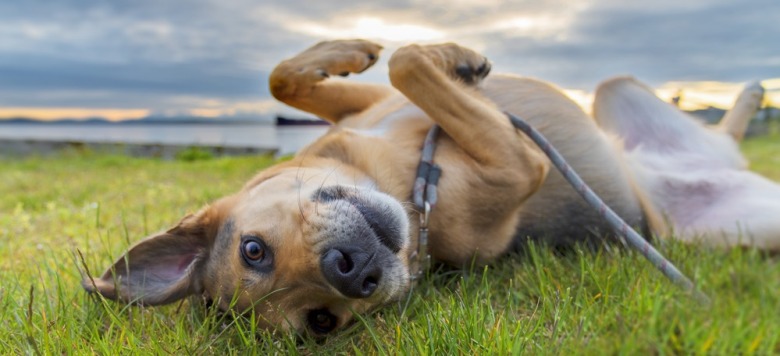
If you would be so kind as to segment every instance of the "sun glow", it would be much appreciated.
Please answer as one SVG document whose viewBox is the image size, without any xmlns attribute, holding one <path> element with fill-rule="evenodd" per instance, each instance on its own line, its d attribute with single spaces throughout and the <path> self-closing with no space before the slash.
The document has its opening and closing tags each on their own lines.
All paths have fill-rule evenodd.
<svg viewBox="0 0 780 356">
<path fill-rule="evenodd" d="M 281 104 L 272 99 L 263 99 L 251 101 L 227 102 L 211 99 L 197 103 L 199 105 L 188 108 L 162 110 L 142 109 L 92 108 L 49 108 L 27 107 L 0 107 L 0 120 L 12 118 L 27 118 L 46 121 L 65 119 L 83 120 L 93 118 L 100 118 L 112 121 L 130 120 L 153 116 L 171 117 L 182 116 L 190 116 L 208 118 L 235 117 L 260 117 L 280 110 Z"/>
<path fill-rule="evenodd" d="M 661 99 L 671 103 L 675 97 L 679 96 L 679 106 L 681 110 L 692 111 L 712 107 L 727 110 L 733 106 L 739 94 L 747 83 L 741 83 L 706 81 L 689 82 L 674 81 L 666 83 L 655 89 L 655 94 Z M 586 112 L 591 113 L 594 96 L 592 92 L 575 89 L 563 89 L 563 92 Z M 772 78 L 760 82 L 765 89 L 765 105 L 780 106 L 780 78 Z"/>
<path fill-rule="evenodd" d="M 504 33 L 508 35 L 517 36 L 544 37 L 553 35 L 557 35 L 561 36 L 565 35 L 566 29 L 570 24 L 572 18 L 562 15 L 553 17 L 540 15 L 538 16 L 519 16 L 497 21 L 487 26 L 487 28 L 495 32 Z"/>
<path fill-rule="evenodd" d="M 0 118 L 12 118 L 16 117 L 33 118 L 39 120 L 54 120 L 66 118 L 71 119 L 85 119 L 98 117 L 113 121 L 128 119 L 138 119 L 149 115 L 150 111 L 146 109 L 122 109 L 82 108 L 46 108 L 24 107 L 0 107 Z"/>
<path fill-rule="evenodd" d="M 328 26 L 316 23 L 305 23 L 301 25 L 296 25 L 295 29 L 301 32 L 318 37 L 333 38 L 363 38 L 395 42 L 402 42 L 415 41 L 420 42 L 437 40 L 446 37 L 444 32 L 433 28 L 421 25 L 408 23 L 389 23 L 382 19 L 374 17 L 361 17 L 354 20 L 346 22 L 346 25 L 340 26 Z"/>
<path fill-rule="evenodd" d="M 569 89 L 562 89 L 565 95 L 567 96 L 579 106 L 587 113 L 590 113 L 592 110 L 592 106 L 594 98 L 593 93 L 588 92 L 583 90 Z"/>
<path fill-rule="evenodd" d="M 722 109 L 728 109 L 732 107 L 738 95 L 747 83 L 716 82 L 710 81 L 701 81 L 699 82 L 669 82 L 663 85 L 656 90 L 656 94 L 664 100 L 671 101 L 673 97 L 679 96 L 680 100 L 680 108 L 684 110 L 693 110 L 704 109 L 710 107 L 714 107 Z M 780 78 L 768 79 L 761 82 L 762 86 L 767 90 L 765 94 L 765 101 L 772 105 L 778 105 L 780 102 L 780 93 L 776 92 L 780 84 Z"/>
</svg>

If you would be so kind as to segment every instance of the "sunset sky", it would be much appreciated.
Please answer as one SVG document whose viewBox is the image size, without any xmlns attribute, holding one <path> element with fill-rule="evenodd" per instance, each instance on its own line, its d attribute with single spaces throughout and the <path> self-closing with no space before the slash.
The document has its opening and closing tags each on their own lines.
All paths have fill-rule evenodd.
<svg viewBox="0 0 780 356">
<path fill-rule="evenodd" d="M 0 117 L 29 116 L 45 119 L 100 116 L 116 120 L 150 115 L 255 116 L 288 110 L 272 100 L 266 87 L 267 77 L 274 64 L 323 39 L 360 37 L 377 41 L 385 45 L 384 58 L 375 68 L 354 80 L 385 82 L 387 54 L 405 43 L 456 41 L 480 51 L 493 61 L 494 70 L 536 77 L 556 83 L 579 101 L 586 103 L 598 82 L 614 75 L 630 74 L 658 89 L 663 98 L 685 88 L 683 104 L 690 108 L 709 105 L 727 107 L 745 81 L 761 80 L 770 90 L 770 103 L 780 107 L 780 0 L 706 0 L 637 2 L 620 0 L 548 1 L 453 0 L 364 1 L 352 6 L 340 1 L 276 0 L 134 0 L 122 1 L 30 0 L 0 2 Z"/>
</svg>

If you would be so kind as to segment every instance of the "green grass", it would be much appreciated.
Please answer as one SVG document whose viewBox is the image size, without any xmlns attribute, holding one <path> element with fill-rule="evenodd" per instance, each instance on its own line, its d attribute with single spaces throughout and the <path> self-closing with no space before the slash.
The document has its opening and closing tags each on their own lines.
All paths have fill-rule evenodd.
<svg viewBox="0 0 780 356">
<path fill-rule="evenodd" d="M 528 257 L 503 260 L 489 267 L 463 271 L 439 271 L 426 277 L 405 300 L 365 316 L 341 334 L 322 341 L 256 332 L 250 321 L 216 313 L 195 303 L 184 302 L 162 307 L 129 307 L 87 295 L 80 287 L 82 260 L 94 275 L 107 266 L 133 241 L 175 223 L 181 216 L 222 195 L 235 191 L 254 173 L 272 162 L 264 157 L 163 161 L 83 153 L 66 153 L 47 158 L 0 159 L 0 354 L 122 353 L 231 354 L 259 353 L 438 354 L 499 354 L 520 353 L 543 354 L 690 354 L 780 354 L 780 262 L 751 249 L 726 250 L 687 246 L 667 241 L 660 248 L 714 300 L 709 308 L 701 307 L 672 285 L 636 253 L 620 249 L 596 253 L 576 252 L 562 258 L 543 248 L 532 249 Z M 780 137 L 776 135 L 746 142 L 744 148 L 755 170 L 780 181 Z"/>
</svg>

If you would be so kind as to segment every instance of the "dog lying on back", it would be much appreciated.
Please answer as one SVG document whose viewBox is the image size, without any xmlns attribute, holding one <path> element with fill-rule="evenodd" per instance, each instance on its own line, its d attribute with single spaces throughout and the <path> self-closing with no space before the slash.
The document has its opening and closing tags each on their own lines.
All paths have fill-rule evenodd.
<svg viewBox="0 0 780 356">
<path fill-rule="evenodd" d="M 631 225 L 660 235 L 715 245 L 780 249 L 780 186 L 747 170 L 737 144 L 762 98 L 761 87 L 748 87 L 718 127 L 705 127 L 654 96 L 651 90 L 627 77 L 604 82 L 596 91 L 593 119 L 553 86 L 530 79 L 505 75 L 487 77 L 491 66 L 484 56 L 454 44 L 402 47 L 388 61 L 391 86 L 355 83 L 328 77 L 363 72 L 376 62 L 381 46 L 364 40 L 322 42 L 279 64 L 270 76 L 271 93 L 282 102 L 330 121 L 333 129 L 293 158 L 260 172 L 239 191 L 183 218 L 174 228 L 138 242 L 98 279 L 85 278 L 83 286 L 108 298 L 151 305 L 169 303 L 190 295 L 201 295 L 225 309 L 254 312 L 262 327 L 326 334 L 348 323 L 353 315 L 401 297 L 410 285 L 410 272 L 416 268 L 410 257 L 418 246 L 419 213 L 410 201 L 422 144 L 427 131 L 436 123 L 442 130 L 434 160 L 443 170 L 438 189 L 439 202 L 430 216 L 429 252 L 435 260 L 457 266 L 472 262 L 487 263 L 513 250 L 522 249 L 529 239 L 553 246 L 565 246 L 576 242 L 601 241 L 612 234 L 596 213 L 588 208 L 532 142 L 512 128 L 503 111 L 519 116 L 543 133 L 601 198 Z"/>
</svg>

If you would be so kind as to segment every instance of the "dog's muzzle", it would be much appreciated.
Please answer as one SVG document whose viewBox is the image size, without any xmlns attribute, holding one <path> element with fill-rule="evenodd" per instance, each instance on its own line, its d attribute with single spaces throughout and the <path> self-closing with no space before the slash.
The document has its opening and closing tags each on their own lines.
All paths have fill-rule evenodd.
<svg viewBox="0 0 780 356">
<path fill-rule="evenodd" d="M 330 226 L 327 230 L 328 241 L 320 254 L 320 269 L 327 282 L 347 298 L 370 298 L 377 290 L 381 290 L 385 278 L 395 279 L 386 274 L 398 274 L 385 270 L 399 264 L 398 255 L 408 243 L 408 222 L 402 206 L 390 197 L 380 193 L 352 187 L 332 186 L 319 189 L 312 196 L 313 201 L 328 206 Z"/>
</svg>

